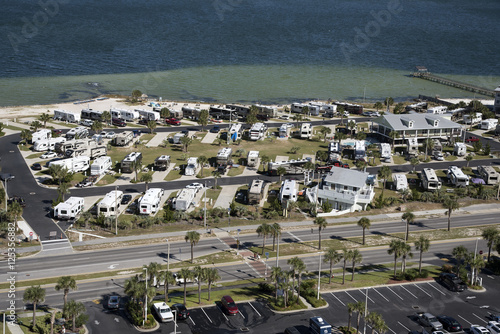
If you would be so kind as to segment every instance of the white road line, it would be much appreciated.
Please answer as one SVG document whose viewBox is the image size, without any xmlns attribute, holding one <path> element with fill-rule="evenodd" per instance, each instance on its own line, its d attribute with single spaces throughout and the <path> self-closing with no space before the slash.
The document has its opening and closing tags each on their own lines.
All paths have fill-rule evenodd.
<svg viewBox="0 0 500 334">
<path fill-rule="evenodd" d="M 195 327 L 196 325 L 195 323 L 192 319 L 192 317 L 189 317 L 189 318 L 193 324 Z"/>
<path fill-rule="evenodd" d="M 248 302 L 249 304 L 260 317 L 261 315 L 251 303 L 252 302 Z"/>
<path fill-rule="evenodd" d="M 418 288 L 423 292 L 430 297 L 432 297 L 432 295 L 431 295 L 424 290 L 418 285 L 420 284 L 415 284 L 414 286 Z"/>
<path fill-rule="evenodd" d="M 43 241 L 40 243 L 45 244 L 55 243 L 62 242 L 69 242 L 69 241 L 66 237 L 65 239 L 49 240 Z"/>
<path fill-rule="evenodd" d="M 386 327 L 394 334 L 396 334 L 396 332 L 394 332 L 390 327 Z"/>
<path fill-rule="evenodd" d="M 203 308 L 201 308 L 201 309 L 210 322 L 213 323 L 213 322 L 206 312 L 205 312 Z"/>
<path fill-rule="evenodd" d="M 443 295 L 444 295 L 446 294 L 437 288 L 432 284 L 431 283 L 427 283 L 427 284 Z"/>
<path fill-rule="evenodd" d="M 415 298 L 418 299 L 417 297 L 402 285 L 401 284 L 401 288 L 403 288 L 405 290 Z"/>
<path fill-rule="evenodd" d="M 223 311 L 218 305 L 217 307 L 225 318 L 227 322 L 228 320 L 229 322 L 229 320 Z"/>
<path fill-rule="evenodd" d="M 391 289 L 389 287 L 385 287 L 392 292 L 399 298 L 402 300 L 404 299 L 396 293 Z"/>
<path fill-rule="evenodd" d="M 369 295 L 367 296 L 366 295 L 367 291 L 366 288 L 363 292 L 363 290 L 357 290 L 362 293 L 363 293 L 364 297 L 365 295 L 365 300 L 366 298 L 367 297 L 368 301 L 369 299 L 373 304 L 374 302 L 370 297 Z"/>
<path fill-rule="evenodd" d="M 404 329 L 405 327 L 405 330 L 409 332 L 411 330 L 398 321 L 398 324 L 402 326 Z"/>
<path fill-rule="evenodd" d="M 341 300 L 332 293 L 330 292 L 331 295 L 335 298 L 344 306 L 346 306 Z"/>
<path fill-rule="evenodd" d="M 240 312 L 242 311 L 238 311 L 238 315 L 239 314 L 244 318 L 242 319 L 246 319 L 242 313 Z"/>
<path fill-rule="evenodd" d="M 486 323 L 487 323 L 484 319 L 474 313 L 472 313 L 473 315 L 482 321 Z"/>
<path fill-rule="evenodd" d="M 256 276 L 260 278 L 263 276 L 248 262 L 245 263 L 258 275 Z"/>
<path fill-rule="evenodd" d="M 55 250 L 66 249 L 72 249 L 72 247 L 62 247 L 58 248 L 53 248 L 47 249 L 43 249 L 43 252 L 51 251 Z"/>
<path fill-rule="evenodd" d="M 458 317 L 459 317 L 470 325 L 471 325 L 473 324 L 461 316 L 459 314 Z"/>
<path fill-rule="evenodd" d="M 287 233 L 300 242 L 304 242 L 303 241 L 292 233 L 291 232 L 287 232 Z"/>
<path fill-rule="evenodd" d="M 377 290 L 379 289 L 374 289 L 372 290 L 378 293 L 378 294 L 388 302 L 390 301 L 383 295 Z"/>
<path fill-rule="evenodd" d="M 351 295 L 346 291 L 344 292 L 350 297 L 356 302 L 358 301 Z"/>
</svg>

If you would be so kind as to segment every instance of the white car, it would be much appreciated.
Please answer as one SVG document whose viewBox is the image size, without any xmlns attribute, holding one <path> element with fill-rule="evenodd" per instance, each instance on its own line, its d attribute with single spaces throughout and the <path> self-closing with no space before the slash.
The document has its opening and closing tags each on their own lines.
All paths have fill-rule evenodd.
<svg viewBox="0 0 500 334">
<path fill-rule="evenodd" d="M 93 121 L 91 120 L 82 120 L 80 123 L 81 125 L 91 127 L 93 125 Z"/>
<path fill-rule="evenodd" d="M 49 151 L 45 153 L 40 156 L 40 159 L 49 159 L 57 157 L 57 153 L 52 151 Z"/>
<path fill-rule="evenodd" d="M 489 321 L 487 326 L 485 327 L 493 334 L 500 334 L 500 323 L 496 321 Z"/>
<path fill-rule="evenodd" d="M 116 133 L 112 132 L 114 131 L 108 131 L 110 132 L 106 132 L 104 136 L 105 138 L 112 139 L 116 137 Z"/>
<path fill-rule="evenodd" d="M 177 285 L 183 285 L 184 283 L 184 278 L 181 278 L 177 275 L 179 274 L 174 273 L 174 277 Z M 186 283 L 193 283 L 193 279 L 192 281 L 189 277 L 186 281 Z M 197 277 L 195 277 L 194 280 L 194 282 L 197 282 Z"/>
<path fill-rule="evenodd" d="M 279 117 L 280 119 L 287 120 L 290 118 L 289 115 L 283 115 Z"/>
<path fill-rule="evenodd" d="M 489 330 L 482 326 L 478 325 L 471 325 L 471 326 L 470 330 L 472 334 L 491 334 Z"/>
<path fill-rule="evenodd" d="M 198 190 L 203 189 L 203 184 L 199 183 L 192 183 L 185 187 L 188 189 L 196 189 L 196 191 L 200 191 Z"/>
<path fill-rule="evenodd" d="M 161 322 L 170 322 L 174 320 L 174 318 L 173 313 L 168 305 L 164 302 L 157 302 L 159 303 L 154 303 L 153 306 L 154 310 L 158 317 Z"/>
</svg>

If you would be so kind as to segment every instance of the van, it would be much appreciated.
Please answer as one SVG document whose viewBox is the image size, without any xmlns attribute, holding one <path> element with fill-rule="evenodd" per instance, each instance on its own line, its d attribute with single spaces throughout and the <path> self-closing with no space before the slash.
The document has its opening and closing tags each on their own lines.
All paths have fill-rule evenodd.
<svg viewBox="0 0 500 334">
<path fill-rule="evenodd" d="M 120 127 L 126 127 L 126 122 L 121 119 L 117 118 L 112 118 L 112 125 Z"/>
</svg>

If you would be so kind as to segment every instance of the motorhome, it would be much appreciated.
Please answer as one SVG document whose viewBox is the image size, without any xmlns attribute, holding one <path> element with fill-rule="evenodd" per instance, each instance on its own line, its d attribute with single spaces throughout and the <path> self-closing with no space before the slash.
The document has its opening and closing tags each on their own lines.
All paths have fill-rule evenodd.
<svg viewBox="0 0 500 334">
<path fill-rule="evenodd" d="M 198 108 L 182 107 L 182 111 L 183 117 L 185 117 L 194 120 L 198 120 L 199 116 L 201 112 L 201 109 Z"/>
<path fill-rule="evenodd" d="M 447 113 L 448 109 L 446 106 L 438 106 L 430 108 L 427 109 L 427 113 L 434 114 L 442 115 L 443 114 Z"/>
<path fill-rule="evenodd" d="M 32 135 L 31 142 L 34 143 L 41 140 L 47 140 L 51 138 L 52 138 L 52 131 L 49 129 L 41 129 L 31 134 Z"/>
<path fill-rule="evenodd" d="M 137 170 L 141 169 L 142 165 L 142 153 L 140 152 L 131 152 L 121 161 L 121 165 L 120 168 L 122 173 L 130 173 L 134 172 L 134 168 L 135 166 Z"/>
<path fill-rule="evenodd" d="M 251 128 L 250 130 L 249 137 L 250 140 L 256 141 L 264 138 L 267 130 L 267 126 L 263 123 L 255 123 Z"/>
<path fill-rule="evenodd" d="M 433 168 L 424 168 L 421 173 L 421 179 L 423 188 L 430 191 L 437 190 L 441 188 L 441 182 L 438 178 Z"/>
<path fill-rule="evenodd" d="M 468 125 L 472 124 L 472 125 L 481 123 L 482 121 L 482 115 L 481 113 L 477 113 L 472 115 L 466 114 L 464 114 L 463 117 L 464 124 L 468 124 Z"/>
<path fill-rule="evenodd" d="M 82 147 L 74 149 L 67 149 L 64 153 L 65 157 L 69 157 L 86 156 L 90 157 L 90 159 L 95 159 L 99 157 L 105 156 L 107 153 L 107 146 L 105 145 L 99 145 L 94 141 L 90 141 L 88 142 L 92 144 L 90 145 L 85 145 Z"/>
<path fill-rule="evenodd" d="M 303 139 L 308 139 L 312 138 L 312 128 L 311 123 L 302 123 L 301 125 L 300 134 L 300 138 Z"/>
<path fill-rule="evenodd" d="M 238 123 L 234 123 L 236 124 L 232 124 L 229 130 L 229 132 L 228 134 L 231 139 L 233 142 L 241 138 L 242 131 L 243 129 L 242 124 Z"/>
<path fill-rule="evenodd" d="M 66 134 L 65 136 L 67 140 L 87 138 L 89 134 L 89 130 L 85 127 L 81 126 L 78 126 L 78 127 L 70 129 Z"/>
<path fill-rule="evenodd" d="M 366 158 L 366 148 L 364 140 L 356 140 L 355 143 L 354 150 L 354 154 L 355 160 L 360 160 L 364 161 Z"/>
<path fill-rule="evenodd" d="M 35 142 L 34 141 L 33 150 L 39 152 L 50 150 L 55 150 L 56 143 L 60 143 L 65 142 L 66 139 L 63 137 L 55 137 L 57 138 L 52 138 L 43 140 L 39 140 Z"/>
<path fill-rule="evenodd" d="M 302 159 L 300 160 L 292 160 L 281 162 L 269 162 L 268 165 L 268 174 L 271 175 L 278 175 L 277 171 L 279 167 L 281 167 L 285 168 L 285 174 L 303 174 L 305 170 L 304 171 L 304 166 L 307 162 L 311 161 L 307 159 Z"/>
<path fill-rule="evenodd" d="M 250 167 L 257 167 L 259 164 L 259 151 L 249 151 L 247 157 L 247 166 Z"/>
<path fill-rule="evenodd" d="M 279 196 L 279 200 L 281 203 L 288 202 L 295 202 L 297 199 L 297 185 L 295 180 L 290 180 L 286 179 L 288 180 L 283 181 L 280 189 Z"/>
<path fill-rule="evenodd" d="M 309 332 L 312 334 L 331 334 L 332 332 L 332 326 L 322 318 L 320 317 L 311 317 L 309 321 Z"/>
<path fill-rule="evenodd" d="M 196 194 L 196 189 L 183 188 L 179 193 L 176 198 L 173 202 L 173 206 L 175 210 L 180 211 L 186 211 L 191 205 L 192 204 Z"/>
<path fill-rule="evenodd" d="M 279 137 L 282 138 L 288 138 L 290 135 L 291 130 L 291 126 L 288 126 L 288 124 L 282 124 L 279 129 Z"/>
<path fill-rule="evenodd" d="M 111 114 L 113 118 L 118 118 L 122 119 L 126 121 L 134 121 L 138 119 L 139 119 L 140 115 L 137 111 L 133 111 L 125 109 L 111 108 Z"/>
<path fill-rule="evenodd" d="M 449 180 L 454 186 L 459 187 L 465 187 L 469 185 L 469 177 L 457 166 L 449 166 L 447 175 Z"/>
<path fill-rule="evenodd" d="M 265 115 L 269 117 L 269 118 L 273 118 L 277 117 L 278 112 L 276 107 L 268 106 L 257 104 L 254 105 L 254 106 L 257 110 L 258 115 Z"/>
<path fill-rule="evenodd" d="M 126 146 L 130 143 L 131 143 L 134 137 L 134 133 L 131 131 L 123 131 L 125 132 L 118 133 L 116 137 L 114 138 L 112 142 L 113 142 L 115 146 Z"/>
<path fill-rule="evenodd" d="M 494 167 L 486 165 L 481 165 L 477 167 L 477 170 L 482 179 L 484 180 L 486 184 L 491 185 L 493 185 L 498 184 L 499 180 L 499 174 L 495 169 Z"/>
<path fill-rule="evenodd" d="M 169 155 L 161 155 L 155 159 L 153 169 L 157 171 L 166 171 L 168 168 L 170 164 L 171 159 Z"/>
<path fill-rule="evenodd" d="M 113 190 L 105 195 L 105 196 L 97 205 L 97 216 L 101 215 L 101 214 L 107 217 L 116 215 L 115 212 L 117 213 L 124 193 L 120 190 Z"/>
<path fill-rule="evenodd" d="M 144 119 L 148 121 L 159 121 L 160 119 L 160 113 L 155 111 L 142 109 L 135 109 L 134 111 L 138 112 L 140 116 Z"/>
<path fill-rule="evenodd" d="M 101 121 L 103 120 L 102 116 L 103 112 L 101 111 L 97 111 L 92 109 L 86 108 L 88 109 L 82 109 L 81 112 L 81 118 L 83 119 L 87 119 Z"/>
<path fill-rule="evenodd" d="M 391 146 L 389 143 L 381 143 L 379 144 L 380 152 L 380 159 L 386 162 L 390 162 L 391 160 L 392 153 Z"/>
<path fill-rule="evenodd" d="M 232 159 L 232 149 L 228 147 L 227 147 L 219 150 L 217 155 L 216 157 L 216 161 L 217 165 L 228 165 L 232 164 L 231 157 Z"/>
<path fill-rule="evenodd" d="M 490 130 L 495 129 L 498 124 L 498 119 L 492 118 L 494 119 L 488 119 L 481 121 L 480 128 L 483 130 Z"/>
<path fill-rule="evenodd" d="M 57 204 L 54 208 L 54 218 L 59 219 L 63 219 L 67 220 L 70 219 L 74 219 L 81 213 L 84 208 L 84 198 L 80 197 L 70 197 L 64 202 Z"/>
<path fill-rule="evenodd" d="M 339 147 L 339 143 L 337 142 L 329 142 L 328 149 L 328 153 L 338 153 L 340 152 Z"/>
<path fill-rule="evenodd" d="M 347 113 L 353 114 L 357 114 L 361 115 L 363 112 L 363 106 L 361 105 L 354 104 L 343 102 L 336 102 L 334 103 L 338 106 L 342 106 Z"/>
<path fill-rule="evenodd" d="M 185 170 L 185 174 L 186 176 L 190 176 L 195 175 L 196 171 L 198 168 L 198 158 L 196 157 L 190 157 L 192 158 L 188 158 L 187 163 Z"/>
<path fill-rule="evenodd" d="M 417 138 L 407 138 L 407 153 L 409 157 L 414 157 L 418 156 L 419 152 L 418 146 L 418 142 Z"/>
<path fill-rule="evenodd" d="M 164 190 L 160 188 L 150 188 L 145 192 L 144 196 L 141 197 L 138 202 L 139 208 L 139 214 L 149 215 L 154 214 L 160 209 L 161 198 L 164 194 Z"/>
<path fill-rule="evenodd" d="M 408 183 L 406 175 L 402 174 L 393 174 L 392 176 L 394 185 L 396 191 L 400 191 L 403 190 L 408 189 Z"/>
<path fill-rule="evenodd" d="M 69 112 L 70 111 L 56 109 L 55 111 L 54 109 L 54 119 L 57 120 L 65 121 L 73 123 L 79 123 L 81 119 L 81 115 L 79 113 Z"/>
<path fill-rule="evenodd" d="M 454 146 L 454 154 L 457 156 L 465 156 L 467 152 L 467 148 L 465 144 L 466 143 L 455 143 Z"/>
<path fill-rule="evenodd" d="M 49 168 L 52 166 L 59 165 L 71 172 L 75 173 L 80 172 L 86 171 L 90 166 L 90 158 L 86 156 L 79 156 L 77 157 L 69 158 L 55 161 L 51 161 L 48 166 Z"/>
<path fill-rule="evenodd" d="M 173 144 L 181 144 L 181 138 L 185 136 L 185 134 L 183 133 L 178 133 L 174 135 L 173 140 Z"/>
<path fill-rule="evenodd" d="M 248 193 L 248 204 L 252 205 L 259 204 L 263 197 L 263 193 L 265 188 L 265 184 L 264 180 L 254 179 L 249 186 Z"/>
<path fill-rule="evenodd" d="M 101 156 L 94 160 L 94 161 L 91 166 L 91 175 L 101 175 L 107 172 L 112 166 L 112 162 L 111 157 L 107 156 Z"/>
<path fill-rule="evenodd" d="M 72 140 L 62 141 L 55 143 L 54 149 L 57 153 L 61 153 L 65 154 L 66 151 L 71 149 L 75 150 L 87 147 L 97 147 L 98 145 L 96 141 L 92 139 L 74 139 Z"/>
<path fill-rule="evenodd" d="M 307 114 L 310 115 L 315 115 L 315 116 L 319 115 L 319 113 L 320 107 L 316 105 L 311 105 L 300 103 L 292 103 L 290 108 L 291 112 L 296 113 L 304 113 L 304 109 L 306 106 L 308 110 Z"/>
</svg>

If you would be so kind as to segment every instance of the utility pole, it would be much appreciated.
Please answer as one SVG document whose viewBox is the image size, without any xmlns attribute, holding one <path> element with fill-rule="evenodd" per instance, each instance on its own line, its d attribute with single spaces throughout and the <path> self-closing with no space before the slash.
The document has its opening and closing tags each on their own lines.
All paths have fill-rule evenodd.
<svg viewBox="0 0 500 334">
<path fill-rule="evenodd" d="M 321 271 L 321 258 L 322 252 L 318 252 L 319 254 L 319 263 L 318 278 L 317 295 L 317 296 L 318 301 L 320 297 L 320 287 Z"/>
<path fill-rule="evenodd" d="M 204 192 L 204 225 L 206 232 L 207 230 L 206 213 L 207 210 L 206 205 L 206 199 L 207 201 L 206 194 L 207 188 L 206 184 L 206 180 L 204 183 L 204 189 L 205 187 Z M 203 166 L 202 167 L 203 169 Z"/>
</svg>

